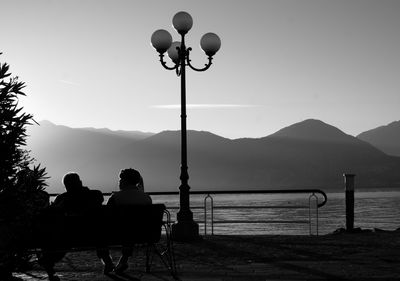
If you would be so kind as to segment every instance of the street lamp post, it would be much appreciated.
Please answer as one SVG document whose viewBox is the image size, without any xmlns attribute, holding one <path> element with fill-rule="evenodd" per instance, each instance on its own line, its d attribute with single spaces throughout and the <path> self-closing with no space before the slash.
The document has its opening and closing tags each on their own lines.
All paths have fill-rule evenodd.
<svg viewBox="0 0 400 281">
<path fill-rule="evenodd" d="M 181 184 L 179 188 L 180 192 L 180 208 L 177 214 L 177 221 L 172 228 L 172 232 L 174 239 L 184 241 L 194 240 L 199 238 L 198 224 L 193 219 L 193 214 L 190 209 L 190 188 L 188 183 L 189 177 L 188 173 L 187 156 L 186 99 L 186 65 L 196 71 L 206 71 L 211 65 L 213 56 L 219 49 L 221 45 L 221 41 L 217 35 L 213 33 L 207 33 L 201 37 L 200 44 L 202 49 L 208 57 L 208 63 L 202 68 L 197 68 L 192 65 L 189 56 L 192 48 L 187 48 L 185 44 L 185 35 L 191 28 L 193 24 L 192 17 L 186 12 L 181 11 L 174 15 L 172 23 L 175 30 L 181 35 L 181 41 L 172 42 L 172 37 L 168 31 L 161 29 L 156 31 L 152 34 L 151 41 L 152 44 L 159 54 L 161 64 L 165 69 L 174 70 L 181 79 L 181 169 L 180 176 Z M 166 51 L 174 65 L 169 67 L 163 58 Z"/>
</svg>

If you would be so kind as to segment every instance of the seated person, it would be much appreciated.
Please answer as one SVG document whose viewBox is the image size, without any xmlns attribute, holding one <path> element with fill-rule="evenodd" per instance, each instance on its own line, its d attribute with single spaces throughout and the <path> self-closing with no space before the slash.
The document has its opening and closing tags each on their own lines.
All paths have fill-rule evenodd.
<svg viewBox="0 0 400 281">
<path fill-rule="evenodd" d="M 111 206 L 132 205 L 151 205 L 152 201 L 151 197 L 144 192 L 143 185 L 143 180 L 140 174 L 137 170 L 133 169 L 125 169 L 121 171 L 119 177 L 120 177 L 119 184 L 120 191 L 113 194 L 108 200 L 107 205 Z M 102 260 L 105 265 L 104 272 L 106 274 L 110 272 L 114 269 L 115 273 L 120 273 L 124 271 L 128 268 L 128 260 L 131 255 L 132 257 L 133 250 L 132 246 L 122 245 L 122 255 L 116 267 L 113 265 L 107 248 L 104 248 L 102 252 L 98 255 L 103 257 Z"/>
<path fill-rule="evenodd" d="M 67 191 L 59 195 L 58 195 L 52 204 L 52 207 L 60 208 L 66 211 L 77 212 L 82 212 L 89 211 L 94 208 L 101 206 L 104 200 L 103 194 L 98 190 L 91 190 L 87 187 L 83 185 L 78 174 L 70 172 L 64 176 L 63 181 L 66 190 Z"/>
<path fill-rule="evenodd" d="M 140 174 L 137 170 L 133 169 L 125 169 L 121 171 L 119 177 L 120 177 L 119 184 L 120 191 L 115 193 L 108 199 L 107 205 L 111 206 L 116 205 L 151 205 L 152 201 L 151 197 L 145 193 L 144 194 L 143 180 Z"/>
<path fill-rule="evenodd" d="M 68 213 L 80 213 L 89 212 L 101 206 L 104 200 L 103 195 L 100 190 L 91 190 L 87 187 L 83 185 L 81 180 L 78 174 L 70 172 L 63 177 L 63 183 L 67 192 L 58 195 L 51 206 L 51 208 L 56 208 Z M 43 253 L 39 260 L 39 262 L 45 269 L 49 276 L 49 281 L 60 280 L 55 274 L 54 265 L 64 257 L 66 253 L 65 251 L 51 251 L 51 249 L 43 249 Z"/>
</svg>

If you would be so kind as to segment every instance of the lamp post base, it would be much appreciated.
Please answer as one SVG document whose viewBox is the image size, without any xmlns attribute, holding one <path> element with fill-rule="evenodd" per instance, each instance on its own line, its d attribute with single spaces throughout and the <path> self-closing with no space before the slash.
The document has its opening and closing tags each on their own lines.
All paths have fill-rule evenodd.
<svg viewBox="0 0 400 281">
<path fill-rule="evenodd" d="M 196 241 L 201 240 L 201 236 L 199 234 L 199 228 L 198 224 L 194 221 L 193 220 L 191 221 L 179 221 L 176 223 L 172 225 L 172 237 L 174 241 L 187 242 L 192 242 Z"/>
</svg>

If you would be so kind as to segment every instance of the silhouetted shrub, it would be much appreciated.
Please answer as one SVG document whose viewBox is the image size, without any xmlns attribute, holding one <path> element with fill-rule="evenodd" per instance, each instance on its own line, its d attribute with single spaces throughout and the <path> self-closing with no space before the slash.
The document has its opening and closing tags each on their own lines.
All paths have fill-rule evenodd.
<svg viewBox="0 0 400 281">
<path fill-rule="evenodd" d="M 45 180 L 45 168 L 38 166 L 33 166 L 33 158 L 29 157 L 29 152 L 24 147 L 26 144 L 26 126 L 35 122 L 32 115 L 25 113 L 18 103 L 19 97 L 26 95 L 21 91 L 25 86 L 24 82 L 19 81 L 18 77 L 12 77 L 9 71 L 9 64 L 0 62 L 0 150 L 1 154 L 0 159 L 0 280 L 11 280 L 11 272 L 25 260 L 29 258 L 25 251 L 24 246 L 31 233 L 31 225 L 33 217 L 44 207 L 48 204 L 48 195 L 44 190 L 46 185 Z"/>
</svg>

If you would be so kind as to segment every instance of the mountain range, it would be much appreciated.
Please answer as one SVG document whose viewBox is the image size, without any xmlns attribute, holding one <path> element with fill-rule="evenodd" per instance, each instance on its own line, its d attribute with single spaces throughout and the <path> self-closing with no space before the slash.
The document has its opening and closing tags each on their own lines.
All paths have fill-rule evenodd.
<svg viewBox="0 0 400 281">
<path fill-rule="evenodd" d="M 377 128 L 361 133 L 356 137 L 367 142 L 375 146 L 384 152 L 390 155 L 400 156 L 400 121 L 395 121 L 385 126 L 381 126 Z"/>
<path fill-rule="evenodd" d="M 356 184 L 361 188 L 400 187 L 400 157 L 388 155 L 361 138 L 357 138 L 346 134 L 337 128 L 318 120 L 308 119 L 282 129 L 271 135 L 261 138 L 244 138 L 231 140 L 205 131 L 188 131 L 188 148 L 189 184 L 193 190 L 230 189 L 315 188 L 338 190 L 343 190 L 343 173 L 353 173 L 357 175 Z M 63 175 L 70 170 L 80 174 L 85 185 L 105 191 L 118 190 L 118 172 L 124 168 L 134 167 L 143 174 L 146 191 L 175 191 L 179 185 L 180 161 L 180 131 L 166 131 L 156 134 L 133 131 L 113 131 L 106 129 L 83 128 L 77 129 L 53 124 L 45 120 L 38 126 L 29 126 L 28 148 L 38 162 L 45 166 L 50 177 L 48 192 L 63 192 L 61 181 Z"/>
</svg>

